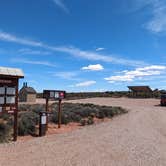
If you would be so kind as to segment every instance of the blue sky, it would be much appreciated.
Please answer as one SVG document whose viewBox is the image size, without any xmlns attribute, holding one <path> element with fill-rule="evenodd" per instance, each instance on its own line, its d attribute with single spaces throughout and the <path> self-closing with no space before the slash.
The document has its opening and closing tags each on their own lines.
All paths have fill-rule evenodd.
<svg viewBox="0 0 166 166">
<path fill-rule="evenodd" d="M 0 66 L 15 67 L 23 69 L 26 78 L 20 82 L 27 81 L 29 85 L 34 87 L 39 91 L 46 89 L 60 89 L 68 91 L 90 91 L 127 90 L 127 85 L 149 85 L 153 88 L 166 89 L 166 20 L 166 0 L 91 0 L 40 0 L 36 1 L 32 0 L 27 1 L 21 0 L 16 0 L 12 1 L 6 0 L 1 2 L 0 9 Z"/>
</svg>

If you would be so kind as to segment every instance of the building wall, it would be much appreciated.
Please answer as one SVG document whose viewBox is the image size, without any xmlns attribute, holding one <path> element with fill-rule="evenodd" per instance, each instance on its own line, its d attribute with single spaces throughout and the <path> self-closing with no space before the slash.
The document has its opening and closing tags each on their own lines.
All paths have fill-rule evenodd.
<svg viewBox="0 0 166 166">
<path fill-rule="evenodd" d="M 26 97 L 26 102 L 36 102 L 36 94 L 27 94 Z"/>
<path fill-rule="evenodd" d="M 20 94 L 19 92 L 19 101 L 22 102 L 26 102 L 27 98 L 27 96 L 25 92 L 21 92 Z"/>
</svg>

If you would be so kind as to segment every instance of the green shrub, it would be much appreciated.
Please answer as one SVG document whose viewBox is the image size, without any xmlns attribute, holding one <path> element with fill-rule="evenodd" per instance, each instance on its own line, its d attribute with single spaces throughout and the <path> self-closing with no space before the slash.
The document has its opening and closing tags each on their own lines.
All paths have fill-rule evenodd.
<svg viewBox="0 0 166 166">
<path fill-rule="evenodd" d="M 4 114 L 0 115 L 0 118 L 6 121 L 8 121 L 10 119 L 10 115 L 7 113 L 2 113 Z"/>
<path fill-rule="evenodd" d="M 95 113 L 91 113 L 90 116 L 91 117 L 93 118 L 97 115 Z"/>
<path fill-rule="evenodd" d="M 31 111 L 30 112 L 26 112 L 19 114 L 18 127 L 18 133 L 20 136 L 31 135 L 35 135 L 36 133 L 36 126 L 39 122 L 39 115 Z"/>
<path fill-rule="evenodd" d="M 81 126 L 85 126 L 87 122 L 86 121 L 85 119 L 81 119 L 80 122 Z"/>
<path fill-rule="evenodd" d="M 8 142 L 11 138 L 11 131 L 12 127 L 8 124 L 3 122 L 0 122 L 0 143 Z"/>
<path fill-rule="evenodd" d="M 97 118 L 101 119 L 105 118 L 105 115 L 103 111 L 99 111 L 97 115 Z"/>
<path fill-rule="evenodd" d="M 92 117 L 88 117 L 87 124 L 90 125 L 94 124 L 94 121 Z"/>
</svg>

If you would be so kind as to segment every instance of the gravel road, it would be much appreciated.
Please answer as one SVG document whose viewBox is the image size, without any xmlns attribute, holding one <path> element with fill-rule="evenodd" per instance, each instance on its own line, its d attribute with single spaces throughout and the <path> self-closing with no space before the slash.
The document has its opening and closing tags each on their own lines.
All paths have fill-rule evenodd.
<svg viewBox="0 0 166 166">
<path fill-rule="evenodd" d="M 18 141 L 17 143 L 13 143 L 0 145 L 0 166 L 73 166 L 166 166 L 166 107 L 156 106 L 159 104 L 159 100 L 151 99 L 130 99 L 122 98 L 118 99 L 110 98 L 94 98 L 90 99 L 75 100 L 71 102 L 90 103 L 105 105 L 120 106 L 130 110 L 129 113 L 115 118 L 110 121 L 92 126 L 88 126 L 68 133 L 56 135 L 52 135 L 41 138 L 37 138 L 24 142 Z"/>
</svg>

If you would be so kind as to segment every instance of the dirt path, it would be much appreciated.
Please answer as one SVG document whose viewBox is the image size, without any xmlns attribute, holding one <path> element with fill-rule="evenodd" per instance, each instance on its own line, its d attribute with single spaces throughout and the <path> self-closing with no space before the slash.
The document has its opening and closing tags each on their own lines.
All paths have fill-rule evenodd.
<svg viewBox="0 0 166 166">
<path fill-rule="evenodd" d="M 115 118 L 109 122 L 104 123 L 83 128 L 69 133 L 57 135 L 53 135 L 42 138 L 38 138 L 25 142 L 20 142 L 2 145 L 0 145 L 0 166 L 72 166 L 166 166 L 166 107 L 154 106 L 159 104 L 159 100 L 148 99 L 142 100 L 120 98 L 122 99 L 94 98 L 92 99 L 85 99 L 77 101 L 73 101 L 71 102 L 92 103 L 106 105 L 121 106 L 130 110 L 132 110 L 129 113 Z"/>
</svg>

